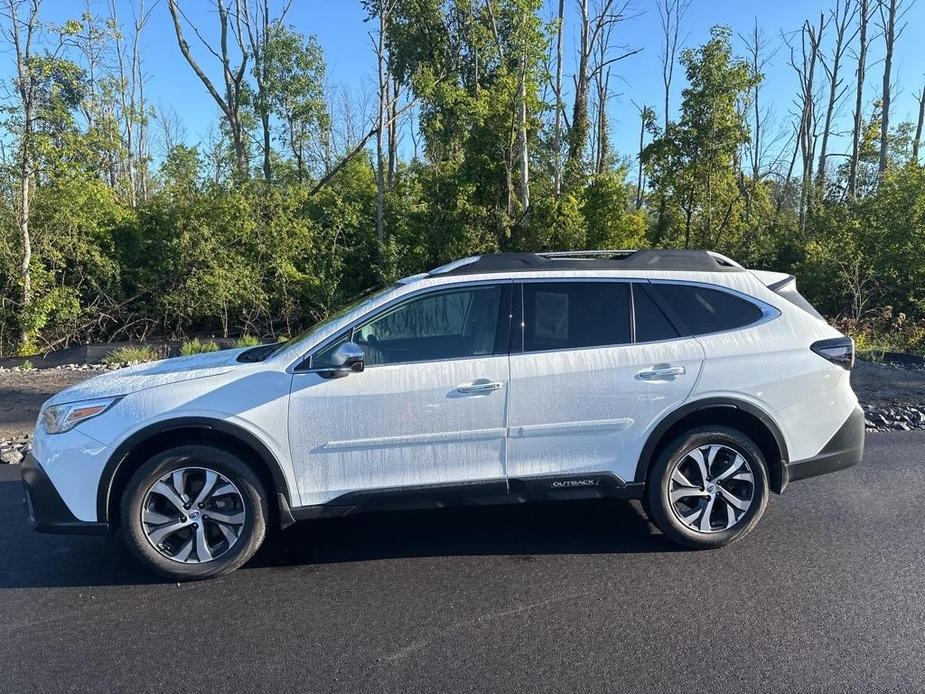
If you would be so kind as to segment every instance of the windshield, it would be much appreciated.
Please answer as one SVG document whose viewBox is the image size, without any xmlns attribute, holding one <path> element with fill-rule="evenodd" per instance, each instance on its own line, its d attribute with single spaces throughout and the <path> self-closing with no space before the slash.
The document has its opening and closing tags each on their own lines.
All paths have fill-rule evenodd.
<svg viewBox="0 0 925 694">
<path fill-rule="evenodd" d="M 372 288 L 362 293 L 345 305 L 311 326 L 288 341 L 280 343 L 268 356 L 279 352 L 284 349 L 294 348 L 321 330 L 350 312 L 368 303 L 372 302 L 381 295 L 397 287 L 401 283 L 396 283 L 384 288 Z"/>
</svg>

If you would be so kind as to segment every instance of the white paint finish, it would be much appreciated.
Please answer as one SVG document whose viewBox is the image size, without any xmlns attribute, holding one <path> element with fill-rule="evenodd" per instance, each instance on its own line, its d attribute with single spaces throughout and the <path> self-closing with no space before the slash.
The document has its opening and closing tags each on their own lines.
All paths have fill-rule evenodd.
<svg viewBox="0 0 925 694">
<path fill-rule="evenodd" d="M 613 472 L 625 480 L 632 480 L 643 443 L 643 434 L 657 421 L 684 402 L 695 386 L 703 359 L 703 351 L 695 339 L 683 339 L 666 342 L 618 346 L 603 348 L 516 354 L 511 356 L 511 389 L 508 424 L 512 435 L 509 441 L 507 467 L 510 478 L 574 472 Z M 638 373 L 662 365 L 685 367 L 685 374 L 656 380 L 639 379 Z M 524 431 L 530 435 L 517 436 Z"/>
<path fill-rule="evenodd" d="M 175 358 L 145 363 L 101 374 L 63 390 L 48 400 L 45 405 L 50 405 L 97 397 L 123 395 L 154 387 L 196 379 L 223 375 L 245 366 L 236 362 L 237 357 L 244 349 L 237 349 Z"/>
<path fill-rule="evenodd" d="M 39 426 L 35 439 L 35 456 L 44 467 L 51 458 L 63 461 L 47 471 L 70 509 L 83 520 L 95 520 L 96 494 L 105 459 L 123 441 L 148 426 L 182 417 L 199 417 L 223 421 L 247 431 L 263 443 L 278 461 L 288 485 L 293 503 L 300 504 L 289 454 L 287 426 L 288 395 L 291 375 L 263 364 L 237 364 L 214 375 L 160 382 L 164 372 L 159 371 L 151 376 L 152 385 L 130 392 L 103 415 L 87 420 L 68 433 L 48 435 Z M 119 394 L 112 383 L 126 383 L 105 374 L 68 389 L 68 395 L 57 395 L 55 400 L 62 402 L 98 397 L 101 391 Z M 70 445 L 70 434 L 76 434 L 101 443 L 109 452 L 89 455 L 86 447 Z M 93 508 L 93 516 L 89 519 L 77 514 L 77 507 Z M 128 381 L 137 385 L 140 377 L 137 373 Z M 71 492 L 78 477 L 79 492 Z M 189 359 L 196 364 L 199 356 Z"/>
<path fill-rule="evenodd" d="M 503 478 L 504 424 L 508 377 L 508 357 L 502 356 L 439 362 L 374 366 L 343 378 L 325 379 L 314 373 L 293 375 L 289 415 L 291 448 L 303 504 L 318 504 L 350 491 L 387 487 L 461 482 Z M 503 383 L 500 389 L 483 393 L 460 394 L 458 386 L 483 379 Z"/>
<path fill-rule="evenodd" d="M 52 437 L 37 434 L 34 440 L 32 453 L 41 463 L 44 470 L 64 502 L 77 519 L 83 521 L 97 521 L 96 507 L 98 482 L 112 449 L 89 436 L 78 427 L 65 433 L 57 434 Z"/>
<path fill-rule="evenodd" d="M 686 401 L 719 396 L 746 400 L 768 413 L 780 427 L 794 461 L 816 455 L 857 404 L 845 371 L 809 351 L 811 342 L 840 335 L 837 331 L 766 288 L 767 273 L 737 272 L 718 273 L 587 270 L 412 278 L 383 292 L 282 349 L 263 363 L 239 364 L 234 350 L 146 364 L 98 376 L 55 395 L 47 405 L 106 396 L 125 396 L 105 414 L 82 423 L 72 432 L 50 436 L 38 429 L 33 451 L 70 509 L 80 520 L 94 520 L 99 476 L 112 449 L 145 426 L 181 417 L 207 417 L 235 424 L 259 438 L 280 462 L 294 505 L 320 504 L 342 493 L 369 488 L 470 481 L 504 477 L 505 471 L 513 477 L 570 472 L 610 471 L 631 480 L 641 449 L 656 423 Z M 342 379 L 326 380 L 312 374 L 291 374 L 292 368 L 316 345 L 388 304 L 431 288 L 516 279 L 666 279 L 724 286 L 754 297 L 780 310 L 779 317 L 756 327 L 697 338 L 630 346 L 518 355 L 471 360 L 373 367 Z M 686 374 L 663 380 L 640 380 L 638 372 L 662 365 L 684 366 Z M 465 395 L 457 387 L 481 379 L 503 383 L 498 391 Z"/>
</svg>

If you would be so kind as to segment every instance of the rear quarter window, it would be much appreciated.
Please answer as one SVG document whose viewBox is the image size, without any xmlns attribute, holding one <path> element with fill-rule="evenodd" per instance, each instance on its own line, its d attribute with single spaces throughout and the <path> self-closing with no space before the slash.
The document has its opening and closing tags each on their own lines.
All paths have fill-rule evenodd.
<svg viewBox="0 0 925 694">
<path fill-rule="evenodd" d="M 689 333 L 695 335 L 726 331 L 745 327 L 759 321 L 763 315 L 761 309 L 753 303 L 728 292 L 696 285 L 661 283 L 653 283 L 651 286 L 654 290 L 683 323 Z"/>
</svg>

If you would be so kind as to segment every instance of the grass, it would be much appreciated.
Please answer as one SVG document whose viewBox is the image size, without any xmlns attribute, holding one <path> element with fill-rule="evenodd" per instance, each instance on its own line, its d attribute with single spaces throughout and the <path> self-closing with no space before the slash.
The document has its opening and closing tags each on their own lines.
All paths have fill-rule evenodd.
<svg viewBox="0 0 925 694">
<path fill-rule="evenodd" d="M 235 348 L 254 347 L 261 344 L 261 340 L 255 336 L 245 334 L 235 340 L 234 345 Z"/>
<path fill-rule="evenodd" d="M 205 341 L 200 341 L 197 337 L 182 343 L 180 349 L 180 356 L 188 356 L 198 354 L 214 352 L 219 351 L 219 346 L 213 341 L 209 340 Z"/>
<path fill-rule="evenodd" d="M 116 349 L 103 359 L 104 363 L 110 365 L 118 365 L 128 363 L 134 363 L 154 361 L 160 358 L 158 351 L 151 347 L 143 346 L 125 346 Z"/>
</svg>

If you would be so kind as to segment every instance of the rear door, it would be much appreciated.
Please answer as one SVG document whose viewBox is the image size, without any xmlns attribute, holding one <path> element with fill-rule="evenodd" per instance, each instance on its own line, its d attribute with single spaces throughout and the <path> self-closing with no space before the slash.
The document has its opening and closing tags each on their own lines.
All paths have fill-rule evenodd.
<svg viewBox="0 0 925 694">
<path fill-rule="evenodd" d="M 509 407 L 508 477 L 515 479 L 586 473 L 612 472 L 625 481 L 632 481 L 640 449 L 648 430 L 662 415 L 680 405 L 690 395 L 702 365 L 703 351 L 695 339 L 681 337 L 639 282 L 565 279 L 558 281 L 523 281 L 514 300 L 519 312 L 520 331 L 516 332 L 511 357 L 511 387 Z"/>
</svg>

